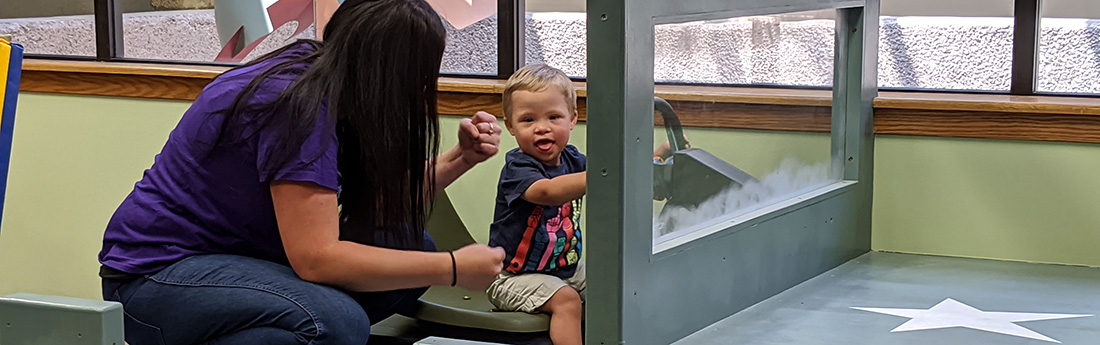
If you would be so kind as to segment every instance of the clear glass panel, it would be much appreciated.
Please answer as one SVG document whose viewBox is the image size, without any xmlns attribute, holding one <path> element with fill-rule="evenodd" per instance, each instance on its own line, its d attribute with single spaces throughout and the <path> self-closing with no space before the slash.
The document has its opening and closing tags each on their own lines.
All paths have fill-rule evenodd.
<svg viewBox="0 0 1100 345">
<path fill-rule="evenodd" d="M 1100 94 L 1100 1 L 1062 0 L 1043 0 L 1042 5 L 1042 19 L 1041 26 L 1037 90 L 1045 92 L 1083 93 Z"/>
<path fill-rule="evenodd" d="M 464 1 L 444 0 L 427 0 L 444 19 L 444 23 L 447 28 L 447 43 L 441 67 L 441 73 L 454 74 L 493 75 L 498 74 L 498 45 L 496 0 L 468 0 Z"/>
<path fill-rule="evenodd" d="M 718 100 L 669 101 L 667 106 L 656 100 L 654 139 L 653 230 L 655 248 L 725 228 L 778 204 L 820 189 L 838 180 L 840 173 L 831 169 L 842 166 L 831 159 L 831 111 L 828 106 L 802 105 L 766 105 L 735 103 Z M 656 79 L 682 82 L 805 85 L 831 88 L 835 37 L 835 13 L 835 12 L 828 13 L 816 12 L 661 25 L 656 26 Z M 797 90 L 791 94 L 832 99 L 829 90 Z M 676 89 L 677 94 L 706 86 L 663 86 Z M 675 125 L 678 120 L 683 125 L 681 137 Z M 685 143 L 687 147 L 675 148 L 674 142 Z M 673 149 L 666 151 L 661 145 L 667 143 Z"/>
<path fill-rule="evenodd" d="M 760 16 L 660 25 L 655 28 L 655 80 L 659 82 L 680 83 L 821 86 L 831 86 L 835 35 L 835 10 L 827 10 L 768 16 Z"/>
<path fill-rule="evenodd" d="M 313 10 L 314 0 L 239 0 L 218 2 L 216 8 L 213 0 L 120 0 L 135 3 L 124 11 L 124 44 L 123 57 L 143 59 L 201 62 L 242 62 L 251 60 L 301 38 L 316 38 Z"/>
<path fill-rule="evenodd" d="M 0 34 L 11 35 L 14 42 L 23 45 L 27 54 L 66 55 L 73 56 L 95 56 L 94 11 L 93 2 L 86 0 L 40 0 L 30 1 L 16 0 L 3 2 L 0 6 Z"/>
<path fill-rule="evenodd" d="M 562 70 L 569 76 L 583 78 L 587 76 L 586 13 L 586 4 L 584 0 L 526 0 L 527 19 L 526 36 L 526 64 L 544 63 Z"/>
<path fill-rule="evenodd" d="M 143 0 L 144 6 L 128 6 L 124 16 L 124 56 L 129 58 L 205 62 L 242 62 L 250 60 L 299 39 L 313 39 L 317 37 L 316 22 L 325 22 L 339 0 L 239 0 L 218 2 L 215 8 L 213 0 L 172 1 L 168 0 Z M 495 75 L 497 71 L 497 25 L 495 0 L 471 0 L 469 5 L 465 2 L 429 0 L 440 15 L 447 28 L 447 44 L 441 69 L 442 73 Z"/>
<path fill-rule="evenodd" d="M 896 88 L 1007 91 L 1010 87 L 1012 57 L 1013 21 L 1013 0 L 933 1 L 881 0 L 879 60 L 879 86 Z"/>
</svg>

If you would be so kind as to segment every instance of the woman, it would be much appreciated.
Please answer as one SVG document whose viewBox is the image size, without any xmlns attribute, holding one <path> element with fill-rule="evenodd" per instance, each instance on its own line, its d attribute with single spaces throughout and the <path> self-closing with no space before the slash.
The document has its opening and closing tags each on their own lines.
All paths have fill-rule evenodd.
<svg viewBox="0 0 1100 345">
<path fill-rule="evenodd" d="M 422 229 L 433 196 L 467 170 L 498 152 L 500 128 L 492 115 L 481 112 L 461 122 L 458 145 L 438 155 L 438 118 L 435 93 L 446 33 L 437 14 L 422 0 L 348 0 L 334 13 L 324 32 L 325 42 L 300 41 L 223 74 L 207 86 L 181 120 L 154 163 L 117 210 L 107 226 L 100 258 L 104 298 L 124 304 L 126 339 L 131 344 L 365 344 L 372 324 L 413 303 L 429 285 L 456 285 L 483 291 L 502 269 L 503 250 L 474 244 L 450 253 L 438 253 Z"/>
</svg>

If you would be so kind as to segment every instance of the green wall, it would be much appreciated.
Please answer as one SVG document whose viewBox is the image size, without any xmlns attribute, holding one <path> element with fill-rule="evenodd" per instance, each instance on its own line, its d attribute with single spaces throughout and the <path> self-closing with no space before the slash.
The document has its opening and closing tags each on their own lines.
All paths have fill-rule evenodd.
<svg viewBox="0 0 1100 345">
<path fill-rule="evenodd" d="M 0 232 L 0 295 L 18 292 L 28 292 L 96 299 L 100 298 L 97 256 L 101 245 L 103 230 L 110 216 L 153 160 L 189 103 L 180 101 L 153 101 L 117 98 L 21 93 L 19 97 L 10 169 Z"/>
<path fill-rule="evenodd" d="M 1094 249 L 1100 241 L 1100 183 L 1093 177 L 1100 168 L 1100 145 L 885 136 L 876 138 L 873 246 L 876 250 L 1100 266 L 1100 252 Z M 150 164 L 189 102 L 21 93 L 3 221 L 0 225 L 0 295 L 27 292 L 99 299 L 96 256 L 104 227 L 112 212 Z M 686 134 L 694 146 L 703 148 L 758 177 L 775 169 L 784 157 L 794 157 L 806 163 L 821 163 L 828 155 L 828 138 L 825 134 L 689 129 Z M 504 159 L 501 154 L 471 171 L 448 189 L 457 210 L 477 241 L 486 242 L 498 175 Z M 448 117 L 443 120 L 443 147 L 453 146 L 459 118 Z M 573 133 L 573 143 L 584 151 L 585 126 L 581 125 Z M 502 137 L 503 151 L 516 147 L 512 136 Z"/>
<path fill-rule="evenodd" d="M 872 248 L 876 250 L 1095 266 L 1100 266 L 1100 178 L 1100 145 L 1035 142 L 881 136 L 876 141 Z"/>
<path fill-rule="evenodd" d="M 694 147 L 702 148 L 759 178 L 777 169 L 784 158 L 794 158 L 807 164 L 822 163 L 829 159 L 829 136 L 825 134 L 791 133 L 755 131 L 740 131 L 701 129 L 685 129 L 685 135 Z M 454 183 L 448 190 L 449 196 L 455 201 L 455 208 L 475 239 L 482 243 L 488 242 L 488 227 L 492 220 L 496 190 L 499 174 L 504 164 L 504 153 L 518 147 L 513 136 L 506 132 L 501 137 L 501 153 L 480 165 Z M 440 146 L 449 148 L 455 144 L 455 134 L 460 117 L 446 117 L 441 124 L 445 138 Z M 582 152 L 586 152 L 586 126 L 582 123 L 573 131 L 570 142 Z M 662 143 L 666 140 L 663 128 L 655 131 L 654 143 Z M 582 215 L 582 222 L 588 216 Z"/>
</svg>

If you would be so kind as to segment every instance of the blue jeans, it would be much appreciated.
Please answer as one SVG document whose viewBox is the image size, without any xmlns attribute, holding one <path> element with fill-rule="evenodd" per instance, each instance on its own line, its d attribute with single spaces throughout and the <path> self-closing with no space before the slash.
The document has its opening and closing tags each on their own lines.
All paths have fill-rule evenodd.
<svg viewBox="0 0 1100 345">
<path fill-rule="evenodd" d="M 130 345 L 237 344 L 310 344 L 315 345 L 344 344 L 365 345 L 369 336 L 371 321 L 378 322 L 406 308 L 412 308 L 427 288 L 364 293 L 343 291 L 333 287 L 306 282 L 299 278 L 290 267 L 264 260 L 232 255 L 200 255 L 186 258 L 158 272 L 127 282 L 103 279 L 104 300 L 122 302 L 125 318 L 124 323 L 126 340 Z M 427 245 L 434 250 L 430 238 Z"/>
</svg>

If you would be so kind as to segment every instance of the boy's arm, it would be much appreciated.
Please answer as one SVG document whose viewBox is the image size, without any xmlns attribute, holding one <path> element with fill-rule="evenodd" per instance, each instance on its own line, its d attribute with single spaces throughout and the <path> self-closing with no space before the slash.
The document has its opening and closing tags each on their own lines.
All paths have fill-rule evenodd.
<svg viewBox="0 0 1100 345">
<path fill-rule="evenodd" d="M 654 160 L 663 162 L 667 158 L 672 155 L 670 143 L 667 141 L 661 145 L 654 150 Z M 684 148 L 691 148 L 690 142 L 685 138 Z"/>
<path fill-rule="evenodd" d="M 586 189 L 586 171 L 563 175 L 549 179 L 538 180 L 529 186 L 522 196 L 523 199 L 529 202 L 540 205 L 561 205 L 580 198 L 585 195 Z"/>
</svg>

